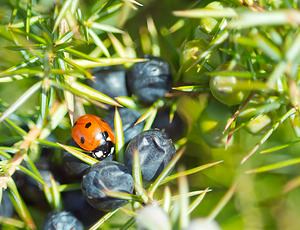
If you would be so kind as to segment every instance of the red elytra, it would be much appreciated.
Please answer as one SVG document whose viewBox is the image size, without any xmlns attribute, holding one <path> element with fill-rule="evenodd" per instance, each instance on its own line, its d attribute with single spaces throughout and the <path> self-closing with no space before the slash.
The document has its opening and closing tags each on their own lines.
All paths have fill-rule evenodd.
<svg viewBox="0 0 300 230">
<path fill-rule="evenodd" d="M 83 149 L 87 151 L 91 151 L 95 150 L 100 146 L 104 145 L 106 141 L 105 136 L 106 132 L 108 136 L 108 140 L 112 142 L 113 143 L 115 143 L 115 139 L 114 134 L 110 126 L 103 120 L 97 116 L 91 114 L 87 114 L 78 118 L 74 124 L 73 128 L 72 129 L 72 137 L 75 142 Z"/>
</svg>

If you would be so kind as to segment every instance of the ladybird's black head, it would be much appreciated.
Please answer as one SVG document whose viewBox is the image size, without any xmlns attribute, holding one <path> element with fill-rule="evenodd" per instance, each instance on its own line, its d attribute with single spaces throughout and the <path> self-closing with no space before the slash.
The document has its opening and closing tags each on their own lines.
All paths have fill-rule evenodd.
<svg viewBox="0 0 300 230">
<path fill-rule="evenodd" d="M 102 134 L 104 139 L 104 143 L 100 145 L 95 149 L 91 152 L 92 156 L 93 157 L 99 160 L 102 160 L 113 154 L 114 150 L 114 145 L 109 136 L 107 132 L 103 132 Z"/>
</svg>

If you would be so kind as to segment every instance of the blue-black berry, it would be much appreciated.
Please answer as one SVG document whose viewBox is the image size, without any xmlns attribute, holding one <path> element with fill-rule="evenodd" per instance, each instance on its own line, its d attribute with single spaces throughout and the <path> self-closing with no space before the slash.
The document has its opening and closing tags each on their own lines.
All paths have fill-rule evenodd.
<svg viewBox="0 0 300 230">
<path fill-rule="evenodd" d="M 124 67 L 120 66 L 110 66 L 108 67 L 102 67 L 93 69 L 92 73 L 95 78 L 94 80 L 90 80 L 89 79 L 88 84 L 95 89 L 111 97 L 126 96 L 128 95 L 126 84 L 126 71 Z"/>
<path fill-rule="evenodd" d="M 63 160 L 64 170 L 66 174 L 72 177 L 81 178 L 84 174 L 90 167 L 89 165 L 80 160 L 69 153 L 65 151 L 63 151 Z M 72 140 L 71 140 L 67 143 L 70 145 L 79 148 L 79 146 Z"/>
<path fill-rule="evenodd" d="M 132 169 L 133 156 L 134 152 L 138 150 L 143 179 L 146 181 L 151 181 L 157 178 L 158 176 L 169 162 L 176 152 L 175 147 L 171 139 L 168 138 L 165 133 L 159 130 L 149 130 L 141 133 L 131 140 L 128 145 L 125 152 L 125 163 L 128 168 Z"/>
<path fill-rule="evenodd" d="M 83 230 L 83 226 L 81 222 L 70 213 L 68 212 L 62 211 L 64 212 L 59 212 L 51 214 L 46 221 L 44 226 L 44 230 Z"/>
<path fill-rule="evenodd" d="M 116 198 L 108 197 L 105 191 L 123 192 L 132 193 L 134 185 L 133 179 L 128 169 L 124 165 L 119 163 L 115 161 L 103 161 L 93 165 L 87 174 L 83 175 L 82 186 L 82 191 L 86 199 L 91 206 L 100 210 L 105 211 L 109 211 L 117 208 L 127 203 L 125 200 Z"/>
<path fill-rule="evenodd" d="M 161 59 L 156 57 L 145 57 L 150 59 L 144 62 L 141 62 L 134 64 L 128 73 L 127 84 L 132 93 L 138 97 L 138 99 L 145 103 L 152 103 L 158 99 L 164 97 L 166 93 L 170 90 L 172 80 L 170 68 L 168 63 Z"/>
<path fill-rule="evenodd" d="M 69 212 L 71 213 L 86 226 L 90 226 L 91 225 L 101 218 L 104 214 L 104 213 L 96 209 L 95 209 L 90 205 L 87 202 L 81 191 L 80 190 L 78 191 L 71 191 L 62 193 L 62 197 L 64 206 L 64 210 Z"/>
<path fill-rule="evenodd" d="M 63 158 L 63 160 L 65 168 L 64 168 L 66 173 L 71 176 L 74 177 L 82 177 L 86 171 L 90 168 L 90 166 L 72 155 L 69 153 L 64 153 Z"/>
<path fill-rule="evenodd" d="M 27 204 L 36 206 L 43 209 L 47 207 L 48 206 L 43 189 L 43 185 L 38 182 L 31 177 L 30 177 L 22 172 L 18 171 L 13 176 L 21 196 Z M 38 166 L 39 173 L 41 174 L 42 178 L 47 185 L 51 186 L 51 181 L 50 179 L 53 175 L 51 171 L 47 169 L 40 169 Z"/>
<path fill-rule="evenodd" d="M 123 129 L 124 135 L 124 140 L 126 144 L 129 141 L 141 132 L 143 128 L 144 124 L 144 122 L 134 125 L 140 116 L 140 113 L 134 110 L 125 108 L 120 108 L 119 111 L 122 122 Z M 114 114 L 115 114 L 114 110 L 112 110 L 105 119 L 110 126 L 111 127 L 114 129 Z"/>
<path fill-rule="evenodd" d="M 171 122 L 170 121 L 170 109 L 168 108 L 164 108 L 159 110 L 155 119 L 152 125 L 153 130 L 155 128 L 162 130 L 164 130 L 168 137 L 175 141 L 175 140 L 179 140 L 184 134 L 186 129 L 185 124 L 181 117 L 179 116 L 177 112 L 175 112 L 174 116 Z"/>
</svg>

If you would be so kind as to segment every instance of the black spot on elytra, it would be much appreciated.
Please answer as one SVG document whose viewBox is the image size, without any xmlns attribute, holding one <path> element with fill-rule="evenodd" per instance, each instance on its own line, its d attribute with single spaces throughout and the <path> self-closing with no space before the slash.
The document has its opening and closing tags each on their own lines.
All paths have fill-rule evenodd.
<svg viewBox="0 0 300 230">
<path fill-rule="evenodd" d="M 85 124 L 85 128 L 88 128 L 92 125 L 91 122 L 89 122 Z"/>
<path fill-rule="evenodd" d="M 74 124 L 75 127 L 77 124 L 77 120 Z"/>
<path fill-rule="evenodd" d="M 80 140 L 81 144 L 84 144 L 85 140 L 84 137 L 81 137 Z"/>
</svg>

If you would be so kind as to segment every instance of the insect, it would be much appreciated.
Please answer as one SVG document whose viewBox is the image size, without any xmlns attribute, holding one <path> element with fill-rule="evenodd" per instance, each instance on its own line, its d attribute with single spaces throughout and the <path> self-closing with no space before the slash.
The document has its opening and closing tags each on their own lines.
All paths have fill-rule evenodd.
<svg viewBox="0 0 300 230">
<path fill-rule="evenodd" d="M 93 157 L 97 159 L 101 160 L 112 154 L 114 152 L 114 148 L 115 140 L 113 132 L 110 126 L 103 120 L 97 116 L 91 114 L 87 114 L 78 118 L 74 124 L 72 131 L 72 137 L 75 142 L 83 149 L 90 152 Z"/>
</svg>

